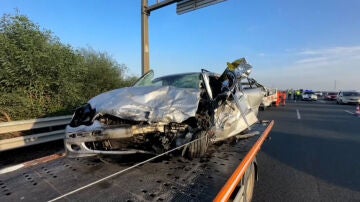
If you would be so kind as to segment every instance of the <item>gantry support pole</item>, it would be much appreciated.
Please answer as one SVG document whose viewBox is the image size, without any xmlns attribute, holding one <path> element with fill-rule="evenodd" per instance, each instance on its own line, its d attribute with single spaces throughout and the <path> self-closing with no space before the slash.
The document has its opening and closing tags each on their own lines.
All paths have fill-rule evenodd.
<svg viewBox="0 0 360 202">
<path fill-rule="evenodd" d="M 141 17 L 141 28 L 142 48 L 142 75 L 146 73 L 150 70 L 150 66 L 149 47 L 149 34 L 148 21 L 150 13 L 149 13 L 147 9 L 148 5 L 148 0 L 142 0 Z"/>
</svg>

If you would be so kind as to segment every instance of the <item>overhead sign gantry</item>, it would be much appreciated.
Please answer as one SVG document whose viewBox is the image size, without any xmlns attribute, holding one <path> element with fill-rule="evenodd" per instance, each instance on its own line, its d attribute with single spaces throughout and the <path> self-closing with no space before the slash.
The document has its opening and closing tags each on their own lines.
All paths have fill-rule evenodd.
<svg viewBox="0 0 360 202">
<path fill-rule="evenodd" d="M 150 6 L 148 4 L 148 0 L 142 0 L 141 15 L 141 22 L 142 26 L 141 30 L 142 46 L 142 74 L 144 74 L 150 70 L 149 43 L 149 34 L 148 32 L 149 28 L 148 19 L 152 11 L 156 10 L 174 3 L 177 3 L 177 14 L 183 14 L 195 10 L 208 6 L 225 1 L 226 0 L 165 0 L 161 1 L 157 0 L 157 3 Z"/>
</svg>

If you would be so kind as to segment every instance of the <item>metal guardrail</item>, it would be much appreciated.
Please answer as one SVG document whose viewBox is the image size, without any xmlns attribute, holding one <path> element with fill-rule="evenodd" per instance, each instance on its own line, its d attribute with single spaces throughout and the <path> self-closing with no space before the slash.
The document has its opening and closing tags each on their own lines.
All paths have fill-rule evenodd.
<svg viewBox="0 0 360 202">
<path fill-rule="evenodd" d="M 42 128 L 46 128 L 64 125 L 68 124 L 70 121 L 72 116 L 59 116 L 57 117 L 43 118 L 27 120 L 6 122 L 0 124 L 0 136 L 7 133 L 23 131 Z M 49 132 L 42 133 L 29 135 L 18 137 L 0 140 L 0 151 L 3 151 L 22 147 L 27 146 L 38 144 L 51 141 L 63 139 L 65 130 L 61 129 L 62 130 L 57 130 Z"/>
</svg>

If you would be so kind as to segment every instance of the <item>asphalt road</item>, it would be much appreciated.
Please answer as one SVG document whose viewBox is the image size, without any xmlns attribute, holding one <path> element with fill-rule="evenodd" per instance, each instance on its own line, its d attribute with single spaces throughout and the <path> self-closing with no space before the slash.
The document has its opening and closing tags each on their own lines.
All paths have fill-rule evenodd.
<svg viewBox="0 0 360 202">
<path fill-rule="evenodd" d="M 270 108 L 265 111 L 260 113 L 260 118 L 275 120 L 275 125 L 271 133 L 271 140 L 266 142 L 263 147 L 257 158 L 259 165 L 259 180 L 255 186 L 254 201 L 360 201 L 360 118 L 350 114 L 355 111 L 355 106 L 347 105 L 337 105 L 333 102 L 328 102 L 320 100 L 315 102 L 300 101 L 287 103 L 285 107 Z"/>
</svg>

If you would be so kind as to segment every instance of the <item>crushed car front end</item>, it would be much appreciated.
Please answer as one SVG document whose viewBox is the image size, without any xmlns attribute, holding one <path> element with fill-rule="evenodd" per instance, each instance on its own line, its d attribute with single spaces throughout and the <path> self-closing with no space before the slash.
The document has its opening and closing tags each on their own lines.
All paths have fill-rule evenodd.
<svg viewBox="0 0 360 202">
<path fill-rule="evenodd" d="M 76 110 L 71 122 L 66 128 L 65 146 L 69 157 L 76 157 L 91 156 L 99 154 L 123 154 L 146 153 L 154 153 L 163 151 L 180 144 L 188 138 L 187 134 L 193 130 L 196 126 L 193 120 L 197 111 L 198 107 L 200 92 L 196 89 L 181 89 L 171 86 L 149 86 L 145 87 L 132 87 L 119 89 L 102 94 L 90 100 L 89 103 Z"/>
<path fill-rule="evenodd" d="M 208 143 L 222 141 L 249 129 L 258 121 L 257 117 L 258 109 L 264 94 L 264 88 L 256 84 L 255 80 L 250 80 L 251 87 L 245 89 L 239 81 L 247 77 L 252 67 L 243 59 L 230 64 L 237 67 L 242 64 L 242 71 L 236 72 L 228 69 L 221 75 L 204 70 L 200 73 L 188 73 L 166 76 L 153 79 L 153 71 L 145 75 L 132 87 L 122 88 L 107 92 L 94 97 L 85 105 L 76 110 L 71 122 L 66 128 L 65 148 L 69 157 L 79 157 L 92 156 L 100 154 L 124 154 L 147 153 L 155 154 L 164 152 L 188 143 L 182 150 L 182 155 L 192 158 L 202 156 L 206 150 Z M 190 141 L 201 140 L 200 144 L 190 143 Z"/>
</svg>

